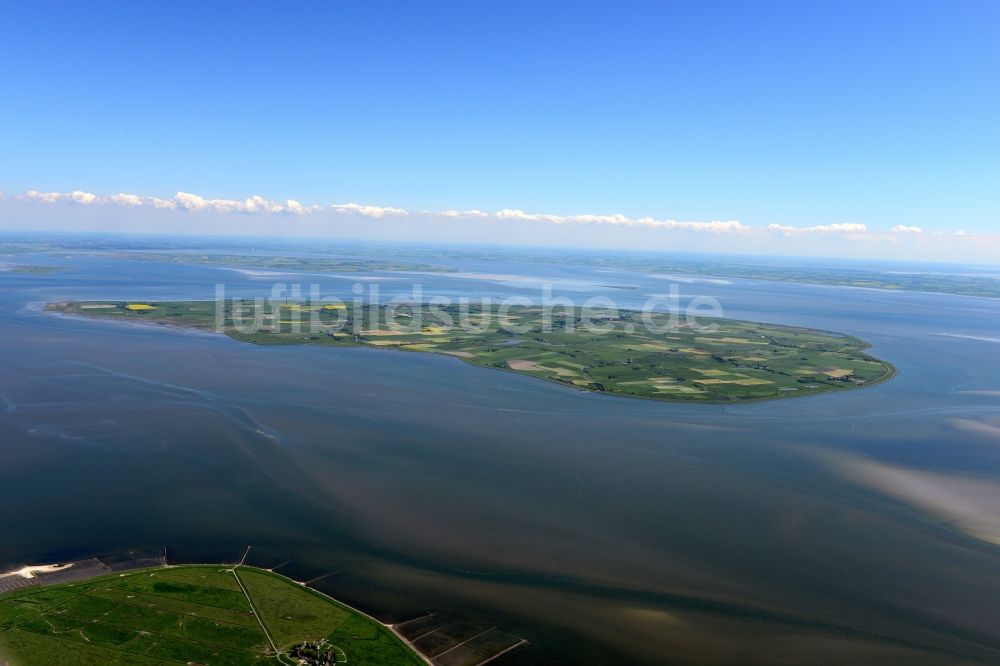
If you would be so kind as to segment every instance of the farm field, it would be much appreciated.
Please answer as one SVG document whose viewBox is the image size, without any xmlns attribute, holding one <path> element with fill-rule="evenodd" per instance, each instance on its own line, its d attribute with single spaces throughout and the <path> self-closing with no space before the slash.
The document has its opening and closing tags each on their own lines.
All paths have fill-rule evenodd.
<svg viewBox="0 0 1000 666">
<path fill-rule="evenodd" d="M 418 665 L 424 662 L 383 625 L 312 590 L 271 572 L 247 567 L 232 568 L 219 565 L 192 565 L 149 569 L 107 576 L 83 582 L 28 589 L 0 596 L 0 661 L 7 660 L 14 666 L 103 666 L 109 664 L 153 665 L 186 664 L 240 666 L 301 663 L 287 654 L 308 641 L 335 656 L 338 663 Z"/>
<path fill-rule="evenodd" d="M 164 324 L 220 331 L 238 340 L 259 344 L 357 345 L 444 354 L 474 365 L 520 373 L 585 390 L 664 401 L 721 402 L 771 399 L 823 393 L 870 386 L 893 377 L 893 365 L 867 354 L 868 343 L 854 337 L 810 329 L 704 317 L 699 323 L 675 323 L 667 313 L 560 308 L 548 313 L 539 306 L 516 305 L 498 312 L 479 306 L 381 305 L 347 305 L 340 303 L 214 301 L 170 301 L 166 302 L 74 302 L 49 304 L 48 310 L 77 315 Z"/>
</svg>

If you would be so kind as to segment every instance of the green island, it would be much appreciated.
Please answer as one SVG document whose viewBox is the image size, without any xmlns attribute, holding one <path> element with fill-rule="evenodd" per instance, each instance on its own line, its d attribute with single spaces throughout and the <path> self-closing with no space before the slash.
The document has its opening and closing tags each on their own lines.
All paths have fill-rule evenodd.
<svg viewBox="0 0 1000 666">
<path fill-rule="evenodd" d="M 309 256 L 244 255 L 231 254 L 170 253 L 129 251 L 117 254 L 124 259 L 177 264 L 186 264 L 280 271 L 305 272 L 346 272 L 350 273 L 379 271 L 386 272 L 454 272 L 454 269 L 431 264 L 364 258 L 348 258 Z"/>
<path fill-rule="evenodd" d="M 16 666 L 105 666 L 111 664 L 165 666 L 169 664 L 243 666 L 274 664 L 313 666 L 335 663 L 416 666 L 427 663 L 387 626 L 316 591 L 270 571 L 242 565 L 180 565 L 112 574 L 79 582 L 23 589 L 0 596 L 0 662 Z"/>
<path fill-rule="evenodd" d="M 238 340 L 258 344 L 308 344 L 332 346 L 365 346 L 448 355 L 473 365 L 511 371 L 590 391 L 654 400 L 721 403 L 820 394 L 873 385 L 891 378 L 896 372 L 892 365 L 866 353 L 869 344 L 855 337 L 803 328 L 705 317 L 699 322 L 678 323 L 669 313 L 569 308 L 546 310 L 539 306 L 517 305 L 495 311 L 491 307 L 417 304 L 389 305 L 225 300 L 221 301 L 109 302 L 104 301 L 50 303 L 49 311 L 118 320 L 147 322 L 222 332 Z"/>
</svg>

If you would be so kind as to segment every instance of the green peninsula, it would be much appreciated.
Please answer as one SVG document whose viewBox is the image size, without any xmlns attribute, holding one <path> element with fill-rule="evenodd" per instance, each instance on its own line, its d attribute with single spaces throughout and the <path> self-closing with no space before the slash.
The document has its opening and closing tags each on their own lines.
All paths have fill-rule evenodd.
<svg viewBox="0 0 1000 666">
<path fill-rule="evenodd" d="M 102 302 L 72 302 L 48 304 L 50 311 L 108 319 L 163 324 L 222 332 L 238 340 L 258 344 L 310 344 L 326 346 L 362 346 L 434 353 L 451 356 L 473 365 L 511 371 L 591 391 L 656 400 L 719 403 L 829 393 L 873 385 L 893 377 L 895 367 L 866 353 L 869 344 L 855 337 L 802 328 L 723 319 L 702 318 L 698 323 L 677 323 L 666 313 L 558 308 L 548 312 L 540 306 L 516 305 L 501 310 L 480 305 L 433 306 L 425 304 L 385 305 L 291 302 L 226 301 Z"/>
<path fill-rule="evenodd" d="M 0 663 L 9 662 L 13 666 L 104 666 L 108 664 L 130 664 L 136 666 L 166 666 L 172 664 L 243 666 L 340 663 L 376 665 L 419 666 L 425 662 L 387 626 L 322 594 L 270 571 L 245 566 L 183 565 L 111 574 L 85 581 L 23 589 L 0 596 Z"/>
</svg>

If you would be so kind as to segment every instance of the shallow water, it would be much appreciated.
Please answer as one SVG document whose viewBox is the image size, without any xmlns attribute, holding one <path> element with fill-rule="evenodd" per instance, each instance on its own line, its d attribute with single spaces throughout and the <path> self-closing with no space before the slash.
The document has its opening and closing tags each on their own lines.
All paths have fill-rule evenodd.
<svg viewBox="0 0 1000 666">
<path fill-rule="evenodd" d="M 305 580 L 327 574 L 316 586 L 390 620 L 444 608 L 486 619 L 532 641 L 494 663 L 582 662 L 587 663 L 997 663 L 1000 659 L 1000 314 L 1000 300 L 734 280 L 684 282 L 682 294 L 716 296 L 730 317 L 814 327 L 859 335 L 901 372 L 884 385 L 833 395 L 733 406 L 665 404 L 579 392 L 535 379 L 466 365 L 457 359 L 389 350 L 250 346 L 220 336 L 55 316 L 37 309 L 49 299 L 212 299 L 216 283 L 225 282 L 228 295 L 266 295 L 276 277 L 223 269 L 135 262 L 78 252 L 48 256 L 18 255 L 17 263 L 64 264 L 72 269 L 48 275 L 0 274 L 0 564 L 52 561 L 140 547 L 165 547 L 176 560 L 232 560 L 252 543 L 251 560 Z M 423 284 L 423 296 L 537 296 L 540 281 L 574 300 L 601 293 L 628 308 L 665 289 L 670 280 L 625 272 L 512 261 L 451 260 L 463 272 L 377 281 L 383 298 L 409 292 L 412 279 Z M 347 300 L 357 276 L 303 278 Z"/>
</svg>

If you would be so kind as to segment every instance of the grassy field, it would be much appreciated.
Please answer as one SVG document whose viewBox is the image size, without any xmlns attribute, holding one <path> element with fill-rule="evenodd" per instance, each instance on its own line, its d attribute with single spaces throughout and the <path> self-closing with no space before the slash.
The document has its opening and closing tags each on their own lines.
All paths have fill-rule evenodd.
<svg viewBox="0 0 1000 666">
<path fill-rule="evenodd" d="M 247 567 L 231 568 L 219 565 L 191 565 L 144 570 L 44 588 L 29 588 L 0 597 L 0 661 L 7 660 L 14 666 L 103 666 L 113 664 L 144 666 L 176 664 L 243 666 L 296 663 L 284 654 L 296 644 L 324 639 L 335 647 L 338 661 L 357 664 L 415 666 L 424 662 L 383 625 L 312 590 L 271 572 Z"/>
<path fill-rule="evenodd" d="M 868 344 L 857 338 L 808 329 L 730 320 L 701 320 L 711 328 L 682 324 L 670 328 L 666 313 L 651 316 L 656 333 L 643 323 L 643 313 L 632 311 L 586 312 L 559 308 L 547 319 L 538 306 L 513 306 L 502 320 L 496 312 L 472 305 L 465 316 L 454 306 L 432 308 L 426 305 L 396 307 L 321 303 L 269 303 L 258 306 L 251 302 L 227 301 L 220 308 L 212 301 L 186 302 L 79 302 L 51 304 L 50 310 L 95 317 L 221 330 L 238 340 L 261 344 L 357 345 L 444 354 L 475 365 L 516 372 L 586 390 L 658 400 L 712 402 L 758 400 L 823 393 L 868 386 L 890 378 L 896 370 L 889 364 L 865 353 Z"/>
</svg>

